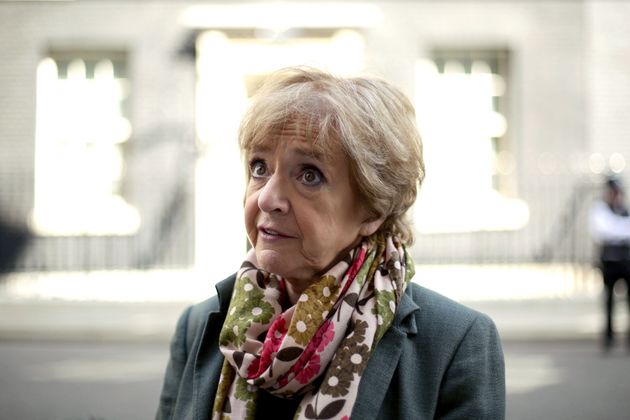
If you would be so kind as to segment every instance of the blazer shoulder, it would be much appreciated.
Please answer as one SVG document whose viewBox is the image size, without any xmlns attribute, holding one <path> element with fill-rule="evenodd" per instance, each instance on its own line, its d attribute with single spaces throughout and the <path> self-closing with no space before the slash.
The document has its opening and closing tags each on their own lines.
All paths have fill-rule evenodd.
<svg viewBox="0 0 630 420">
<path fill-rule="evenodd" d="M 410 296 L 419 309 L 415 314 L 420 325 L 428 326 L 432 326 L 438 331 L 459 335 L 468 331 L 474 324 L 491 329 L 496 329 L 494 322 L 490 317 L 483 313 L 464 305 L 425 287 L 413 283 L 409 285 L 410 291 Z"/>
</svg>

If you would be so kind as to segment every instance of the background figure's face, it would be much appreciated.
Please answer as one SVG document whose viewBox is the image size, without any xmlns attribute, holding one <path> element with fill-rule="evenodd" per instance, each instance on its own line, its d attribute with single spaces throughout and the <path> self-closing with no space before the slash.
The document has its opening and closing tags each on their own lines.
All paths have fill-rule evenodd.
<svg viewBox="0 0 630 420">
<path fill-rule="evenodd" d="M 304 133 L 299 132 L 295 124 L 289 123 L 273 134 L 264 145 L 248 152 L 247 156 L 250 172 L 245 205 L 245 223 L 249 239 L 255 249 L 257 261 L 261 268 L 290 280 L 309 281 L 338 261 L 350 247 L 355 246 L 363 235 L 371 234 L 370 223 L 364 222 L 366 215 L 351 181 L 348 161 L 341 149 L 337 146 L 330 152 L 330 159 L 318 155 L 310 143 L 305 140 Z"/>
<path fill-rule="evenodd" d="M 606 187 L 605 199 L 608 204 L 614 207 L 620 207 L 624 205 L 623 200 L 624 200 L 622 191 L 619 189 L 610 187 Z"/>
</svg>

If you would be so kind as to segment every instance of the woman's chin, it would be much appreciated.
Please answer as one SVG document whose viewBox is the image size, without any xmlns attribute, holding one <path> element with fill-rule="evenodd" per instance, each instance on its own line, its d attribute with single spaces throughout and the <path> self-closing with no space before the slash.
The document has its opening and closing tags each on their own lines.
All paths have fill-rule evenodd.
<svg viewBox="0 0 630 420">
<path fill-rule="evenodd" d="M 280 253 L 274 250 L 263 249 L 265 250 L 256 250 L 256 258 L 259 268 L 274 274 L 281 276 L 283 276 L 286 266 L 284 259 Z"/>
<path fill-rule="evenodd" d="M 262 250 L 256 250 L 257 267 L 268 272 L 284 278 L 286 280 L 300 283 L 305 282 L 310 282 L 316 274 L 316 270 L 312 269 L 306 264 L 300 265 L 300 256 L 287 256 L 286 253 L 282 253 L 275 250 L 264 249 Z"/>
</svg>

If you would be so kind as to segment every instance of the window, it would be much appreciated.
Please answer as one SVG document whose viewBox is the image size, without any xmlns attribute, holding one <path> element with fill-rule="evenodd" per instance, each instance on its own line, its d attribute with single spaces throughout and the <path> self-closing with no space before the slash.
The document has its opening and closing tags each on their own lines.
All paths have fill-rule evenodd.
<svg viewBox="0 0 630 420">
<path fill-rule="evenodd" d="M 43 235 L 120 235 L 136 233 L 141 219 L 136 209 L 125 201 L 121 193 L 125 166 L 123 146 L 131 137 L 131 125 L 128 118 L 129 85 L 126 54 L 119 51 L 52 51 L 39 64 L 37 74 L 37 96 L 35 174 L 35 196 L 32 220 L 35 231 Z"/>
<path fill-rule="evenodd" d="M 525 203 L 514 197 L 515 174 L 514 160 L 510 150 L 509 138 L 508 85 L 509 52 L 504 50 L 473 50 L 439 49 L 432 52 L 432 57 L 419 60 L 416 67 L 416 104 L 419 127 L 424 141 L 427 172 L 427 178 L 420 195 L 421 204 L 416 208 L 416 223 L 422 232 L 457 232 L 487 230 L 506 230 L 521 228 L 528 221 L 528 209 Z"/>
</svg>

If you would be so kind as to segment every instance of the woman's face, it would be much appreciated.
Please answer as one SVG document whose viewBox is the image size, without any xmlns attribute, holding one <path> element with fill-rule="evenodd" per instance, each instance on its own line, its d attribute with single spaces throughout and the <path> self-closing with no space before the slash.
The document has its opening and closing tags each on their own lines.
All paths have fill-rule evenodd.
<svg viewBox="0 0 630 420">
<path fill-rule="evenodd" d="M 259 267 L 290 280 L 309 282 L 342 258 L 347 250 L 357 244 L 362 236 L 367 236 L 375 231 L 381 223 L 367 220 L 367 213 L 360 203 L 357 193 L 352 184 L 348 161 L 343 152 L 338 146 L 331 151 L 329 159 L 319 155 L 294 124 L 288 123 L 271 136 L 266 144 L 248 152 L 247 157 L 250 172 L 245 203 L 245 220 L 248 236 L 254 248 Z"/>
</svg>

